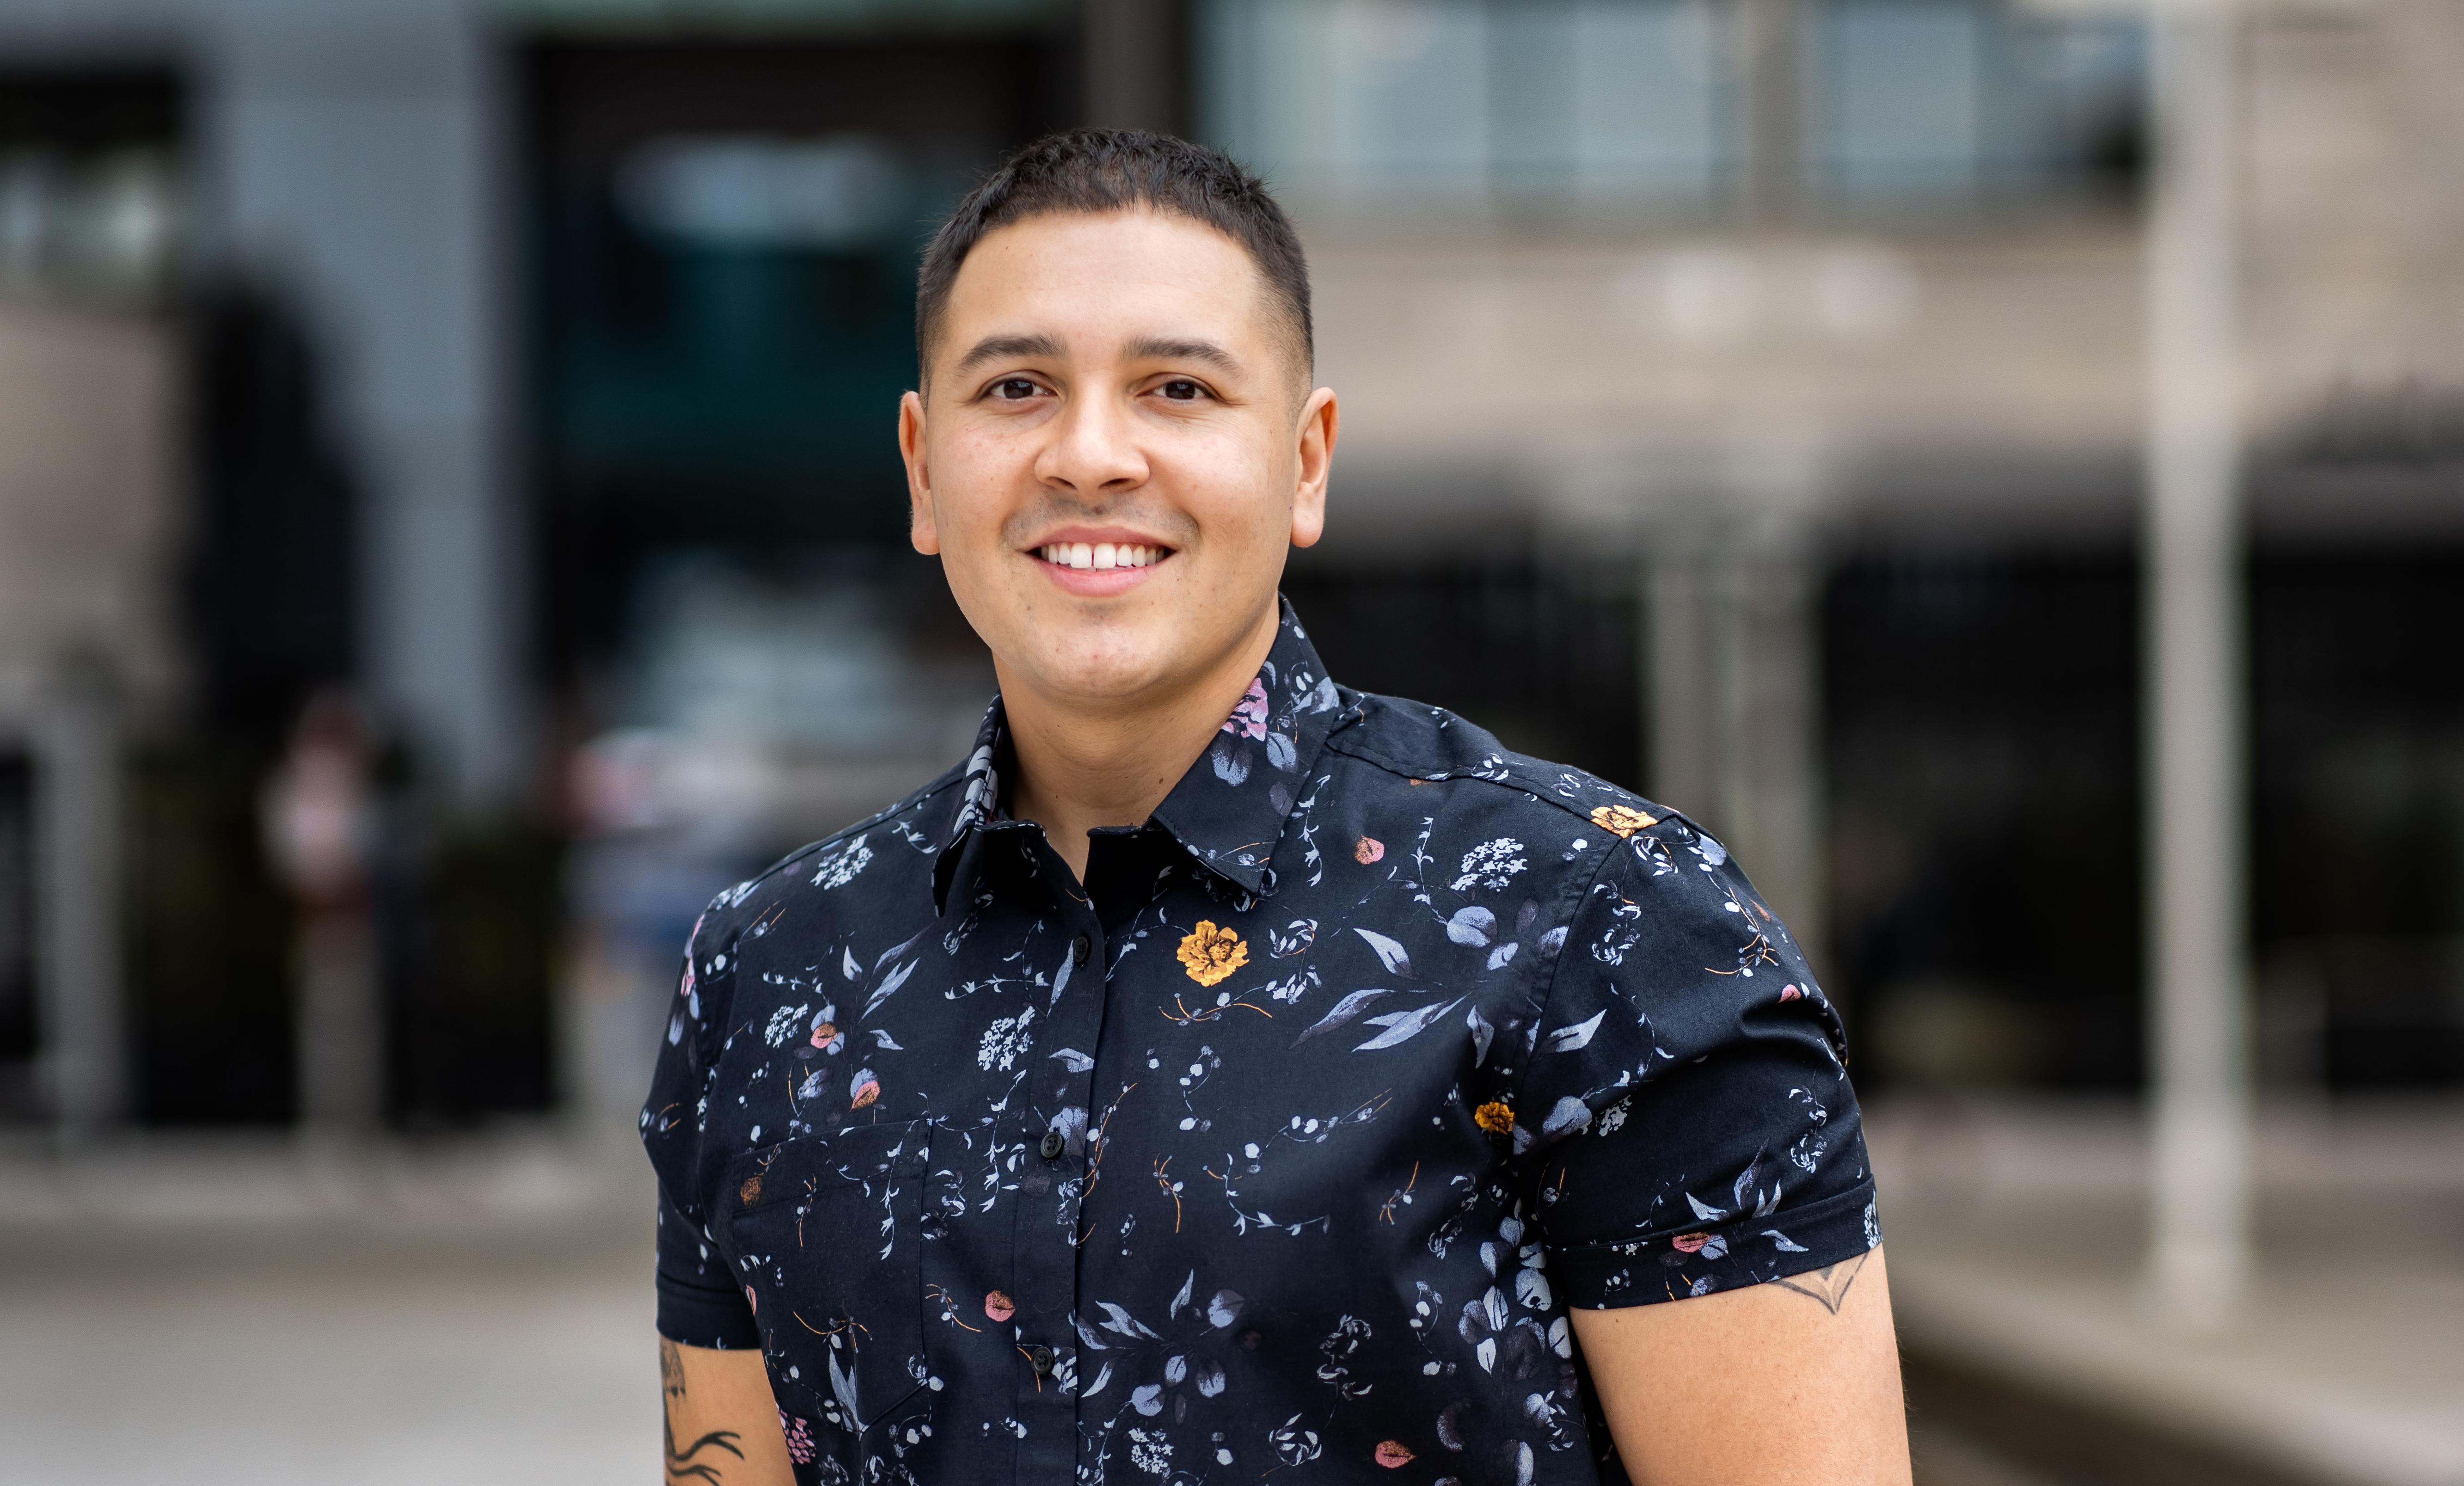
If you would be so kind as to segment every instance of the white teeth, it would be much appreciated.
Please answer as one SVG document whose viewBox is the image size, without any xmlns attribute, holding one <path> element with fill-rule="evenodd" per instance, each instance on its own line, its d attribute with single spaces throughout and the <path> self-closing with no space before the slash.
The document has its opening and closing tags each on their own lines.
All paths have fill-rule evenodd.
<svg viewBox="0 0 2464 1486">
<path fill-rule="evenodd" d="M 1131 543 L 1063 543 L 1046 544 L 1036 550 L 1041 558 L 1055 565 L 1081 569 L 1102 569 L 1119 567 L 1143 567 L 1159 562 L 1164 554 L 1163 548 Z"/>
</svg>

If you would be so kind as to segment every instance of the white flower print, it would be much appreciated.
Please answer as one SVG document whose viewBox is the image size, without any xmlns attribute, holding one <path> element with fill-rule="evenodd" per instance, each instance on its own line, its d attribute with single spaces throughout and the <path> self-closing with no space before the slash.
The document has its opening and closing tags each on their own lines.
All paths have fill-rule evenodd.
<svg viewBox="0 0 2464 1486">
<path fill-rule="evenodd" d="M 1160 1476 L 1170 1469 L 1174 1452 L 1171 1442 L 1161 1432 L 1151 1432 L 1144 1428 L 1133 1427 L 1128 1432 L 1132 1464 L 1148 1474 Z"/>
<path fill-rule="evenodd" d="M 768 1046 L 775 1049 L 782 1047 L 796 1029 L 797 1025 L 810 1010 L 807 1004 L 780 1009 L 770 1017 L 764 1031 L 764 1039 Z"/>
<path fill-rule="evenodd" d="M 1282 1425 L 1268 1431 L 1268 1441 L 1280 1463 L 1287 1467 L 1301 1465 L 1318 1457 L 1323 1450 L 1318 1431 L 1300 1427 L 1300 1414 L 1295 1414 Z"/>
<path fill-rule="evenodd" d="M 979 1070 L 1009 1072 L 1017 1058 L 1027 1050 L 1030 1042 L 1028 1029 L 1034 1017 L 1034 1009 L 1030 1007 L 1015 1016 L 996 1019 L 986 1030 L 979 1043 L 978 1059 Z"/>
<path fill-rule="evenodd" d="M 853 881 L 872 860 L 874 854 L 862 834 L 835 850 L 819 857 L 813 884 L 826 890 L 834 890 Z"/>
<path fill-rule="evenodd" d="M 1604 1137 L 1612 1135 L 1623 1125 L 1630 1111 L 1631 1099 L 1630 1096 L 1617 1101 L 1601 1113 L 1594 1127 L 1594 1134 Z"/>
<path fill-rule="evenodd" d="M 1510 837 L 1499 837 L 1476 846 L 1463 856 L 1460 867 L 1461 875 L 1450 884 L 1453 891 L 1465 892 L 1479 887 L 1493 891 L 1505 888 L 1512 876 L 1526 870 L 1527 860 L 1516 854 L 1525 849 L 1520 841 Z"/>
</svg>

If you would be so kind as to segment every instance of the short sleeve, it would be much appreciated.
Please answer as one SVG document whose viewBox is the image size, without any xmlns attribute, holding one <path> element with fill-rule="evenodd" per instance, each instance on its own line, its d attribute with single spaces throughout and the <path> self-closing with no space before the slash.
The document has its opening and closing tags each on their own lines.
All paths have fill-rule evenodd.
<svg viewBox="0 0 2464 1486">
<path fill-rule="evenodd" d="M 1720 843 L 1680 816 L 1658 820 L 1629 810 L 1615 824 L 1646 825 L 1606 839 L 1608 854 L 1568 923 L 1515 1102 L 1518 1156 L 1551 1278 L 1566 1303 L 1586 1308 L 1648 1303 L 1760 1283 L 1854 1258 L 1881 1241 L 1859 1112 L 1845 1071 L 1844 1031 L 1796 946 Z"/>
<path fill-rule="evenodd" d="M 641 1137 L 657 1179 L 656 1325 L 661 1337 L 684 1344 L 715 1348 L 753 1348 L 760 1345 L 749 1302 L 736 1283 L 710 1230 L 713 1178 L 705 1145 L 707 1104 L 716 1053 L 732 1002 L 734 946 L 722 928 L 731 895 L 723 895 L 699 920 L 688 943 L 677 992 L 667 1018 L 650 1090 L 641 1116 Z"/>
</svg>

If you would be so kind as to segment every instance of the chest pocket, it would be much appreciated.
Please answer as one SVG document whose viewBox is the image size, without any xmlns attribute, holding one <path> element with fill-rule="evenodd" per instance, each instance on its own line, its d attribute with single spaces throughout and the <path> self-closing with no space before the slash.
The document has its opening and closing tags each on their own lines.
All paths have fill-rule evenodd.
<svg viewBox="0 0 2464 1486">
<path fill-rule="evenodd" d="M 929 1168 L 928 1127 L 920 1122 L 856 1127 L 830 1137 L 799 1139 L 740 1158 L 731 1169 L 722 1201 L 733 1208 L 730 1230 L 774 1386 L 783 1406 L 858 1432 L 914 1392 L 926 1377 L 920 1266 L 922 1190 Z"/>
</svg>

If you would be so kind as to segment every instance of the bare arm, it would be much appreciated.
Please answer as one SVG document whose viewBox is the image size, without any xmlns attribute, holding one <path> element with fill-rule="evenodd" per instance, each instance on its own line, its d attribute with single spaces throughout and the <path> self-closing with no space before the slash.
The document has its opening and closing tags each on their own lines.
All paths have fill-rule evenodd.
<svg viewBox="0 0 2464 1486">
<path fill-rule="evenodd" d="M 1879 1248 L 1824 1270 L 1697 1298 L 1615 1309 L 1573 1309 L 1573 1327 L 1626 1468 L 1639 1486 L 1681 1486 L 1749 1481 L 1771 1486 L 1904 1486 L 1911 1479 L 1904 1414 L 1882 1252 Z"/>
<path fill-rule="evenodd" d="M 662 1338 L 659 1342 L 665 1418 L 665 1480 L 672 1486 L 794 1486 L 774 1396 L 759 1352 L 715 1350 L 682 1345 Z"/>
</svg>

